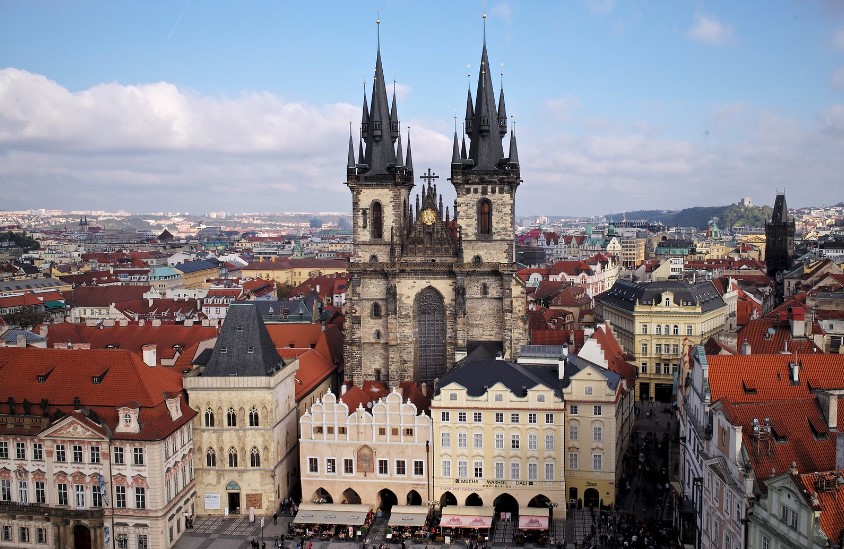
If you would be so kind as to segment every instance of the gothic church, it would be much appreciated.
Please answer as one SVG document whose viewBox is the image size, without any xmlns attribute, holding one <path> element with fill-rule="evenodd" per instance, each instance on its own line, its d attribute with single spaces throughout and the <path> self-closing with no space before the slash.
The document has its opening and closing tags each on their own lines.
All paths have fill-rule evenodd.
<svg viewBox="0 0 844 549">
<path fill-rule="evenodd" d="M 352 135 L 349 139 L 346 183 L 352 195 L 354 253 L 349 268 L 351 279 L 347 292 L 347 323 L 345 343 L 345 376 L 356 384 L 369 380 L 383 380 L 394 386 L 409 379 L 432 384 L 467 354 L 480 353 L 515 360 L 521 345 L 527 342 L 524 286 L 516 278 L 514 239 L 515 195 L 521 179 L 515 134 L 510 130 L 508 155 L 504 154 L 503 141 L 508 132 L 503 88 L 496 103 L 484 38 L 477 88 L 474 99 L 469 89 L 465 117 L 465 135 L 461 141 L 455 131 L 450 180 L 457 196 L 452 209 L 445 207 L 429 170 L 415 198 L 411 193 L 415 185 L 409 134 L 406 155 L 403 151 L 395 91 L 389 103 L 379 43 L 370 105 L 364 96 L 357 157 Z"/>
</svg>

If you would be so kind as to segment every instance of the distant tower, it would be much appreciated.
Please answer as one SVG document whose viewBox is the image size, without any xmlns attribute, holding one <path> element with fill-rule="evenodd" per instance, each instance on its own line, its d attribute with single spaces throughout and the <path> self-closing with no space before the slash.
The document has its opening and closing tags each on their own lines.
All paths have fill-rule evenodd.
<svg viewBox="0 0 844 549">
<path fill-rule="evenodd" d="M 768 276 L 776 280 L 793 266 L 795 225 L 793 218 L 789 221 L 785 196 L 783 192 L 777 194 L 771 221 L 765 225 L 766 238 L 765 257 Z"/>
</svg>

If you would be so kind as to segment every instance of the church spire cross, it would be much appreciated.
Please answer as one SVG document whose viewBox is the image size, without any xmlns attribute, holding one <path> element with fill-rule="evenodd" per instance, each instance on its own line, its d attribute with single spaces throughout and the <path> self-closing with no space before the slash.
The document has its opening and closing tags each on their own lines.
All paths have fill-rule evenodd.
<svg viewBox="0 0 844 549">
<path fill-rule="evenodd" d="M 439 179 L 439 176 L 432 172 L 431 168 L 427 168 L 427 173 L 420 175 L 420 179 L 424 179 L 430 185 L 435 179 Z"/>
</svg>

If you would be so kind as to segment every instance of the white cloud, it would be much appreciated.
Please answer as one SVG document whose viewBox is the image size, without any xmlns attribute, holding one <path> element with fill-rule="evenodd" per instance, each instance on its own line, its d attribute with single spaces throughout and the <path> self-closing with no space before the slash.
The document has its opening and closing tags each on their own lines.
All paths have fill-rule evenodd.
<svg viewBox="0 0 844 549">
<path fill-rule="evenodd" d="M 512 8 L 509 3 L 503 2 L 497 4 L 490 9 L 490 16 L 494 17 L 503 21 L 505 24 L 510 25 L 512 22 Z"/>
<path fill-rule="evenodd" d="M 711 45 L 723 45 L 729 43 L 732 39 L 732 29 L 728 26 L 714 18 L 700 14 L 696 14 L 693 25 L 686 31 L 686 36 L 695 41 Z"/>
<path fill-rule="evenodd" d="M 565 122 L 571 120 L 573 113 L 579 108 L 581 103 L 579 98 L 573 95 L 569 95 L 561 98 L 554 98 L 546 100 L 544 104 L 544 109 L 548 116 L 558 121 Z"/>
<path fill-rule="evenodd" d="M 607 14 L 613 11 L 616 4 L 616 0 L 586 0 L 586 4 L 588 9 L 593 13 L 601 15 Z"/>
</svg>

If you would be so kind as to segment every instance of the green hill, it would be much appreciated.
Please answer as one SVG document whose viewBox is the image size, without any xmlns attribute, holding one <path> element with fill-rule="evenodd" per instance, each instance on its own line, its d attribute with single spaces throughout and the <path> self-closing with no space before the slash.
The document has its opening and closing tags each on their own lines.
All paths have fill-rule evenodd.
<svg viewBox="0 0 844 549">
<path fill-rule="evenodd" d="M 702 230 L 706 228 L 710 220 L 714 220 L 719 228 L 729 228 L 741 226 L 756 227 L 763 227 L 765 223 L 771 219 L 772 213 L 772 208 L 768 206 L 754 206 L 746 207 L 737 203 L 726 206 L 695 207 L 672 211 L 662 210 L 642 210 L 625 213 L 625 217 L 629 220 L 645 220 L 653 222 L 660 222 L 668 226 L 692 226 Z"/>
</svg>

